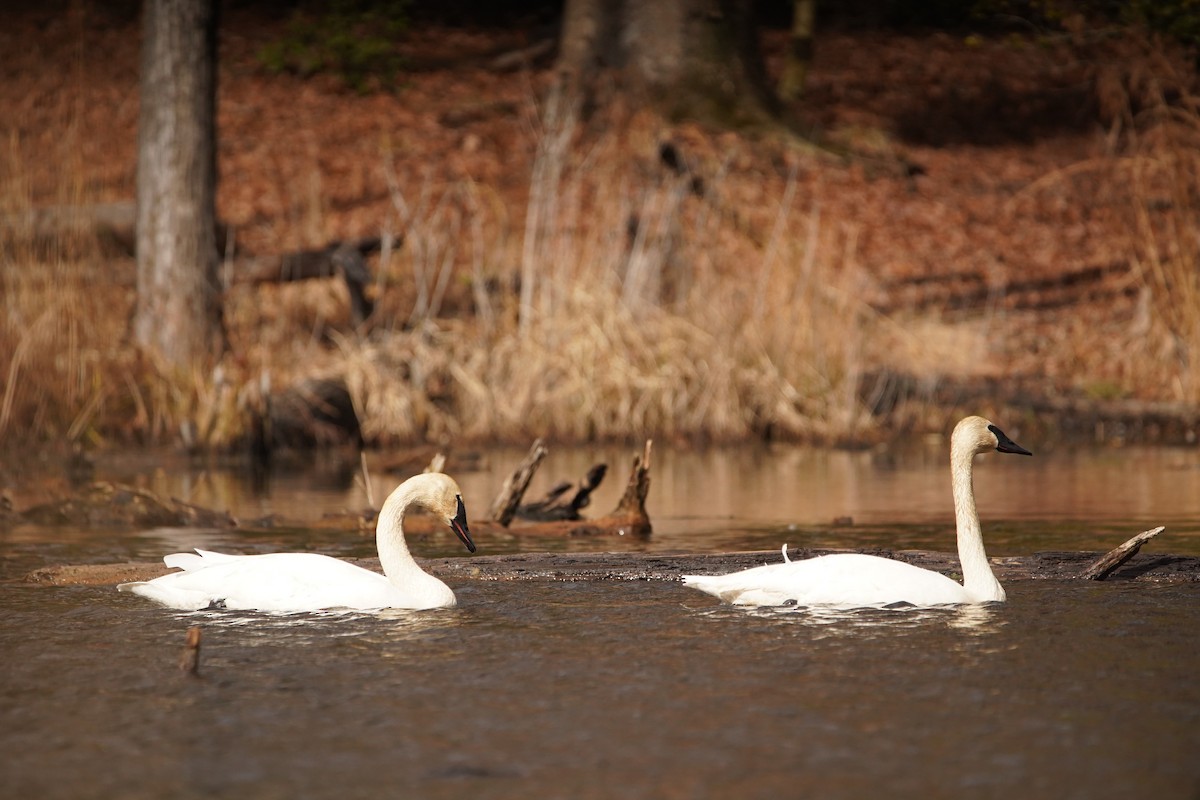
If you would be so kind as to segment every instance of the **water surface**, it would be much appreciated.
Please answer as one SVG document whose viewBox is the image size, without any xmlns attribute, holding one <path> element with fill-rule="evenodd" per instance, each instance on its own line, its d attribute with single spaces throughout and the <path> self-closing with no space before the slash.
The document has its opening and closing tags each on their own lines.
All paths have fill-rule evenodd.
<svg viewBox="0 0 1200 800">
<path fill-rule="evenodd" d="M 134 598 L 98 588 L 6 590 L 0 632 L 4 655 L 0 745 L 5 757 L 0 789 L 5 797 L 848 797 L 986 797 L 1193 798 L 1200 789 L 1200 660 L 1194 634 L 1200 627 L 1200 585 L 1104 585 L 1034 581 L 1011 586 L 1009 604 L 965 611 L 863 612 L 832 616 L 734 609 L 673 583 L 480 583 L 458 586 L 461 606 L 451 611 L 342 616 L 171 613 Z M 175 667 L 186 627 L 195 623 L 205 631 L 200 680 L 187 678 Z"/>
<path fill-rule="evenodd" d="M 343 556 L 373 555 L 371 534 L 307 526 L 326 512 L 366 507 L 366 493 L 351 471 L 279 473 L 255 484 L 236 472 L 157 467 L 114 476 L 249 519 L 275 513 L 297 524 L 232 531 L 0 529 L 0 796 L 49 798 L 276 797 L 648 797 L 987 797 L 1200 797 L 1200 583 L 1011 581 L 1006 605 L 960 610 L 822 614 L 734 609 L 674 582 L 455 582 L 459 608 L 417 613 L 270 616 L 232 612 L 176 613 L 106 587 L 35 588 L 12 581 L 44 564 L 149 560 L 196 545 L 248 552 L 302 548 Z M 941 443 L 906 451 L 849 453 L 782 448 L 655 453 L 650 507 L 656 531 L 649 539 L 476 536 L 481 552 L 623 550 L 706 552 L 800 546 L 953 548 L 953 520 Z M 981 458 L 975 479 L 992 555 L 1059 549 L 1106 549 L 1154 523 L 1170 529 L 1146 549 L 1200 554 L 1200 458 L 1195 450 L 1127 449 Z M 533 490 L 607 459 L 612 471 L 593 508 L 602 512 L 615 504 L 628 468 L 629 451 L 555 449 Z M 473 513 L 481 514 L 520 452 L 487 453 L 482 471 L 457 474 Z M 187 678 L 176 666 L 187 628 L 195 624 L 204 632 L 200 679 Z M 419 556 L 467 556 L 448 530 L 410 542 Z M 376 502 L 398 479 L 374 475 Z"/>
</svg>

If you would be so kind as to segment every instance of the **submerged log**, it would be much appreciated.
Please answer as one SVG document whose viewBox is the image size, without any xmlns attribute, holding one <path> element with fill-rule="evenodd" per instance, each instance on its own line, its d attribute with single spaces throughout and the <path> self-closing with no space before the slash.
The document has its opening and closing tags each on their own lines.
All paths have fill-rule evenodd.
<svg viewBox="0 0 1200 800">
<path fill-rule="evenodd" d="M 684 574 L 719 574 L 782 561 L 779 550 L 711 554 L 584 553 L 534 553 L 430 559 L 417 559 L 425 569 L 444 579 L 510 581 L 524 580 L 619 581 L 635 580 L 676 581 Z M 106 586 L 128 581 L 149 580 L 170 571 L 161 562 L 51 566 L 26 574 L 25 582 L 48 586 L 83 585 Z M 1095 552 L 1044 552 L 1031 555 L 990 559 L 997 577 L 1004 583 L 1025 580 L 1081 580 L 1082 569 L 1102 554 Z M 1200 581 L 1200 557 L 1164 554 L 1137 554 L 1113 576 L 1120 579 L 1158 582 L 1179 581 Z M 893 558 L 950 575 L 960 570 L 957 554 L 926 551 L 891 551 L 878 549 L 844 550 L 791 548 L 788 555 L 794 560 L 841 552 L 856 552 Z M 353 560 L 358 566 L 379 571 L 378 558 Z"/>
<path fill-rule="evenodd" d="M 1081 577 L 1091 580 L 1104 580 L 1116 569 L 1133 557 L 1140 549 L 1142 545 L 1163 531 L 1166 527 L 1160 526 L 1141 533 L 1133 537 L 1106 554 L 1091 565 L 1082 573 Z"/>
</svg>

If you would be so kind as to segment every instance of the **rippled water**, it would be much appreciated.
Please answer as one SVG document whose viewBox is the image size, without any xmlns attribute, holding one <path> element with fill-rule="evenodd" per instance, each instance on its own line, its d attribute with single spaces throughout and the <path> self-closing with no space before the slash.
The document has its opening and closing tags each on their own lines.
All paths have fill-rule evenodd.
<svg viewBox="0 0 1200 800">
<path fill-rule="evenodd" d="M 458 610 L 369 616 L 176 614 L 106 589 L 6 589 L 0 634 L 3 662 L 0 793 L 7 797 L 943 797 L 1194 798 L 1200 789 L 1199 586 L 1025 582 L 1011 586 L 1009 604 L 970 611 L 866 612 L 831 615 L 735 610 L 676 584 L 523 582 L 460 584 Z M 187 678 L 175 666 L 188 625 L 204 628 L 200 679 Z"/>
<path fill-rule="evenodd" d="M 460 608 L 435 612 L 288 616 L 169 612 L 108 587 L 45 588 L 11 582 L 38 565 L 145 559 L 195 545 L 244 549 L 311 549 L 343 556 L 371 555 L 370 535 L 318 529 L 84 531 L 0 529 L 0 798 L 369 797 L 730 797 L 1200 797 L 1200 584 L 1011 581 L 1006 604 L 978 610 L 822 614 L 734 609 L 673 582 L 455 582 Z M 710 551 L 808 545 L 951 548 L 953 533 L 944 460 L 932 448 L 902 455 L 773 450 L 657 455 L 650 503 L 656 531 L 649 540 L 477 538 L 481 552 L 583 549 Z M 1154 545 L 1160 551 L 1200 553 L 1200 458 L 1195 451 L 1129 450 L 981 460 L 976 478 L 991 553 L 1105 548 L 1158 521 L 1170 528 Z M 150 486 L 249 517 L 282 511 L 301 520 L 366 503 L 349 474 L 333 480 L 280 475 L 254 490 L 229 473 L 158 472 L 134 477 Z M 614 469 L 595 509 L 615 504 L 628 460 L 624 451 L 571 451 L 553 455 L 543 468 L 545 478 L 576 475 L 604 456 Z M 516 454 L 491 454 L 487 471 L 459 475 L 471 507 L 481 513 Z M 176 666 L 189 625 L 204 630 L 200 679 L 187 678 Z M 448 533 L 412 542 L 417 555 L 465 556 Z M 391 488 L 386 476 L 376 476 L 376 496 Z"/>
</svg>

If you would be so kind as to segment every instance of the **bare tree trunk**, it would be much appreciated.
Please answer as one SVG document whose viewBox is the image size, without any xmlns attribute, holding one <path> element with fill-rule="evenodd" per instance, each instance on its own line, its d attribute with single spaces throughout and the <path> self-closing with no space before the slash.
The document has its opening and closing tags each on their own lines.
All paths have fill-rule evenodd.
<svg viewBox="0 0 1200 800">
<path fill-rule="evenodd" d="M 786 101 L 797 100 L 803 92 L 814 51 L 813 39 L 815 19 L 816 0 L 793 0 L 793 19 L 790 46 L 779 85 L 779 96 Z"/>
<path fill-rule="evenodd" d="M 614 85 L 638 102 L 656 103 L 669 116 L 698 118 L 726 125 L 755 124 L 773 119 L 775 102 L 767 84 L 750 3 L 743 0 L 663 0 L 617 3 L 600 0 L 566 0 L 558 66 L 564 85 L 582 98 L 585 111 L 607 101 L 601 86 Z M 608 73 L 603 81 L 597 80 L 603 70 Z"/>
<path fill-rule="evenodd" d="M 136 341 L 178 366 L 187 366 L 220 356 L 225 346 L 214 226 L 216 181 L 215 132 L 217 23 L 215 0 L 144 0 L 138 156 L 136 244 L 138 271 L 138 298 L 133 328 Z"/>
</svg>

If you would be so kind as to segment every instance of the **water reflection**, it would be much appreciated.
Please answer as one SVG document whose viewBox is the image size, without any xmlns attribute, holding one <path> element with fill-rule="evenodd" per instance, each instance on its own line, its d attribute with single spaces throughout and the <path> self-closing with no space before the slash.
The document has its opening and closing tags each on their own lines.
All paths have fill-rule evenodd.
<svg viewBox="0 0 1200 800">
<path fill-rule="evenodd" d="M 416 611 L 407 609 L 390 608 L 376 611 L 364 611 L 356 609 L 329 609 L 301 612 L 282 612 L 212 609 L 188 612 L 169 612 L 173 618 L 188 626 L 201 626 L 203 630 L 242 629 L 252 637 L 256 636 L 276 641 L 280 635 L 286 635 L 293 644 L 313 638 L 348 638 L 369 635 L 375 637 L 382 633 L 387 640 L 398 640 L 438 630 L 457 627 L 464 623 L 463 613 L 457 608 Z"/>
<path fill-rule="evenodd" d="M 917 608 L 913 607 L 845 609 L 813 606 L 744 607 L 725 605 L 699 610 L 700 616 L 725 624 L 736 623 L 739 616 L 776 622 L 787 625 L 799 625 L 818 635 L 839 636 L 859 636 L 930 627 L 947 628 L 981 636 L 999 632 L 1006 624 L 1003 614 L 1003 604 L 990 603 L 932 608 Z"/>
<path fill-rule="evenodd" d="M 653 549 L 711 550 L 731 548 L 742 531 L 772 530 L 776 549 L 785 538 L 776 532 L 788 529 L 815 536 L 812 540 L 789 537 L 798 546 L 859 546 L 859 538 L 880 527 L 906 527 L 914 536 L 901 546 L 948 550 L 953 543 L 953 518 L 944 440 L 934 437 L 908 447 L 855 452 L 784 446 L 694 450 L 661 446 L 655 450 L 649 508 L 655 527 Z M 1037 457 L 1014 461 L 986 455 L 977 460 L 976 489 L 988 543 L 1000 552 L 1026 552 L 1030 544 L 1037 549 L 1069 549 L 1074 541 L 1087 550 L 1109 547 L 1153 524 L 1168 524 L 1172 546 L 1165 539 L 1149 546 L 1175 552 L 1200 553 L 1200 448 L 1093 448 L 1047 451 L 1029 442 Z M 145 473 L 98 477 L 122 477 L 161 493 L 230 512 L 245 522 L 272 515 L 303 523 L 330 513 L 362 510 L 369 505 L 363 485 L 343 463 L 322 470 L 318 459 L 312 470 L 272 473 L 265 485 L 251 486 L 245 474 L 233 470 L 151 469 Z M 610 476 L 593 496 L 589 513 L 602 513 L 617 505 L 631 457 L 630 448 L 554 446 L 530 486 L 529 496 L 540 495 L 559 480 L 576 478 L 597 462 L 609 463 Z M 523 450 L 498 448 L 485 454 L 480 469 L 456 474 L 471 516 L 482 515 Z M 486 553 L 547 548 L 550 543 L 507 537 L 484 543 Z M 383 498 L 404 476 L 372 473 L 373 495 Z M 573 542 L 572 548 L 634 547 L 636 542 Z M 1007 543 L 1028 532 L 1036 522 L 1036 541 Z M 1044 544 L 1041 537 L 1054 526 L 1056 536 Z M 834 520 L 851 520 L 853 524 L 836 526 Z"/>
</svg>

